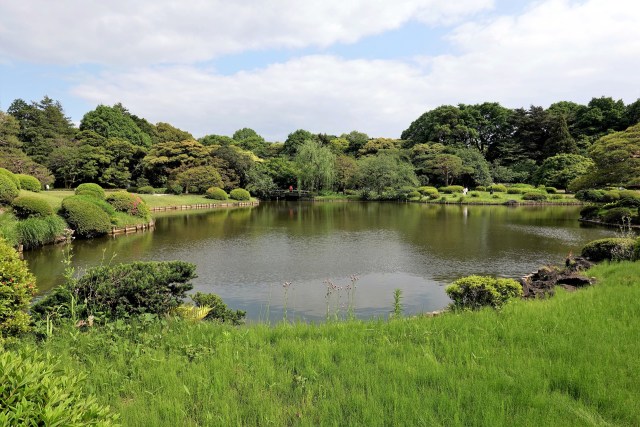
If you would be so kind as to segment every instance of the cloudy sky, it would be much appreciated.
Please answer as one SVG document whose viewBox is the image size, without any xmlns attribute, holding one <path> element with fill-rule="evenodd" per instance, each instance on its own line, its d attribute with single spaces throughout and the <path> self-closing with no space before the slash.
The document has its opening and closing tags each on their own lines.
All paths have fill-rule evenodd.
<svg viewBox="0 0 640 427">
<path fill-rule="evenodd" d="M 610 96 L 628 103 L 640 98 L 640 3 L 635 0 L 287 0 L 108 0 L 9 0 L 0 2 L 0 109 L 6 110 L 14 99 L 40 100 L 45 94 L 61 102 L 67 114 L 76 122 L 97 105 L 122 102 L 131 112 L 154 122 L 167 122 L 200 136 L 212 133 L 230 135 L 237 129 L 250 126 L 270 141 L 281 141 L 296 128 L 333 134 L 359 130 L 372 136 L 395 137 L 423 112 L 439 105 L 496 101 L 508 107 L 544 105 L 563 99 L 584 103 L 595 96 Z"/>
</svg>

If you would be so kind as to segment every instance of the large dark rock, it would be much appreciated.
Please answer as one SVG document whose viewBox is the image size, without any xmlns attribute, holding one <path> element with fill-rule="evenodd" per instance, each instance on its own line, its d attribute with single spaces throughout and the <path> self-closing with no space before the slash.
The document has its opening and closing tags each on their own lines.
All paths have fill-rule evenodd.
<svg viewBox="0 0 640 427">
<path fill-rule="evenodd" d="M 537 271 L 521 278 L 520 282 L 523 288 L 523 297 L 528 298 L 545 298 L 553 295 L 555 291 L 555 286 L 562 286 L 566 289 L 572 291 L 579 287 L 587 286 L 594 283 L 594 279 L 584 276 L 581 272 L 590 268 L 593 264 L 584 258 L 578 257 L 567 257 L 564 268 L 552 266 L 544 266 Z"/>
</svg>

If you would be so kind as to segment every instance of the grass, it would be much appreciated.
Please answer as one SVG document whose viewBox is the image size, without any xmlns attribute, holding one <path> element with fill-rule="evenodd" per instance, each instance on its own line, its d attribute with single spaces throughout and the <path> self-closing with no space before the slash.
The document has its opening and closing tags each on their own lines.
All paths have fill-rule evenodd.
<svg viewBox="0 0 640 427">
<path fill-rule="evenodd" d="M 447 194 L 441 193 L 436 200 L 428 200 L 429 203 L 443 203 L 484 204 L 502 204 L 509 201 L 515 201 L 519 203 L 530 204 L 538 204 L 542 203 L 549 204 L 565 204 L 569 203 L 576 204 L 582 204 L 572 195 L 564 194 L 552 195 L 548 195 L 546 200 L 542 202 L 536 202 L 527 200 L 523 200 L 523 194 L 511 194 L 500 192 L 495 192 L 492 194 L 486 191 L 470 191 L 465 197 L 461 194 Z M 473 197 L 472 194 L 477 194 L 477 197 Z"/>
<path fill-rule="evenodd" d="M 22 346 L 57 354 L 67 369 L 88 374 L 86 389 L 120 413 L 125 426 L 272 425 L 403 425 L 498 426 L 527 425 L 561 426 L 640 425 L 640 357 L 640 262 L 597 266 L 588 273 L 600 279 L 598 285 L 574 293 L 560 292 L 550 300 L 518 301 L 497 312 L 491 309 L 474 312 L 450 313 L 433 318 L 423 317 L 310 324 L 253 325 L 235 328 L 217 324 L 176 321 L 125 323 L 116 322 L 84 332 L 69 328 L 58 330 L 51 339 L 37 344 L 23 341 Z"/>
</svg>

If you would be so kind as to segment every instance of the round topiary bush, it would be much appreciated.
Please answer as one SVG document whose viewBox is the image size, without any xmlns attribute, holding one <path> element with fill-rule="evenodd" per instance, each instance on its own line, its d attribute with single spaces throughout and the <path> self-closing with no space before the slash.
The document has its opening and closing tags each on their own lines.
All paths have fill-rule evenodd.
<svg viewBox="0 0 640 427">
<path fill-rule="evenodd" d="M 422 198 L 422 194 L 418 191 L 413 191 L 409 193 L 408 193 L 407 197 L 410 199 L 420 199 Z"/>
<path fill-rule="evenodd" d="M 233 189 L 230 193 L 230 198 L 234 200 L 241 201 L 247 201 L 251 199 L 250 193 L 246 190 L 241 188 Z"/>
<path fill-rule="evenodd" d="M 529 191 L 531 189 L 516 187 L 510 187 L 508 188 L 507 189 L 507 194 L 523 194 Z"/>
<path fill-rule="evenodd" d="M 143 186 L 138 188 L 138 194 L 154 194 L 155 192 L 154 188 L 150 186 Z"/>
<path fill-rule="evenodd" d="M 630 197 L 625 197 L 620 197 L 622 198 L 618 201 L 614 204 L 618 207 L 635 208 L 639 208 L 640 206 L 640 198 Z"/>
<path fill-rule="evenodd" d="M 477 191 L 482 192 L 486 191 L 486 187 L 484 186 L 476 186 L 474 190 Z"/>
<path fill-rule="evenodd" d="M 12 206 L 16 216 L 23 219 L 30 217 L 44 217 L 53 214 L 53 210 L 46 200 L 36 196 L 25 195 L 17 197 L 12 201 Z"/>
<path fill-rule="evenodd" d="M 422 186 L 417 189 L 422 195 L 429 197 L 437 197 L 439 192 L 437 191 L 439 190 L 434 187 L 430 186 Z"/>
<path fill-rule="evenodd" d="M 593 219 L 598 218 L 598 214 L 600 210 L 600 207 L 595 205 L 589 205 L 584 207 L 580 210 L 580 214 L 581 218 L 586 219 Z"/>
<path fill-rule="evenodd" d="M 21 189 L 20 182 L 20 181 L 17 175 L 10 171 L 4 168 L 0 168 L 0 175 L 3 175 L 9 178 L 19 190 Z"/>
<path fill-rule="evenodd" d="M 477 309 L 486 306 L 490 306 L 498 308 L 505 304 L 509 299 L 522 296 L 522 287 L 516 280 L 486 276 L 471 275 L 457 280 L 448 286 L 445 290 L 447 294 L 454 302 L 454 308 L 470 309 Z"/>
<path fill-rule="evenodd" d="M 449 186 L 442 187 L 438 190 L 441 192 L 448 194 L 458 193 L 462 193 L 464 189 L 464 187 L 463 186 L 455 185 L 451 185 Z"/>
<path fill-rule="evenodd" d="M 549 186 L 544 188 L 547 193 L 550 194 L 555 194 L 559 191 L 554 187 L 551 187 Z"/>
<path fill-rule="evenodd" d="M 222 189 L 218 187 L 211 187 L 206 191 L 206 195 L 205 197 L 210 199 L 217 200 L 227 200 L 229 197 L 227 193 Z"/>
<path fill-rule="evenodd" d="M 0 204 L 10 204 L 19 194 L 19 189 L 13 180 L 5 174 L 0 174 Z"/>
<path fill-rule="evenodd" d="M 27 312 L 31 300 L 35 294 L 35 278 L 29 271 L 25 262 L 19 258 L 19 254 L 2 239 L 0 239 L 0 344 L 8 338 L 12 339 L 28 330 L 31 321 Z M 0 403 L 0 408 L 7 408 Z M 0 378 L 3 378 L 1 372 Z"/>
<path fill-rule="evenodd" d="M 524 194 L 523 194 L 522 198 L 523 200 L 536 201 L 543 201 L 547 200 L 547 195 L 539 192 L 528 192 Z"/>
<path fill-rule="evenodd" d="M 62 200 L 62 206 L 61 213 L 69 225 L 75 232 L 76 236 L 80 237 L 89 238 L 101 235 L 107 233 L 111 228 L 111 217 L 105 208 L 91 199 L 98 200 L 91 196 L 72 196 Z M 102 202 L 106 205 L 109 206 L 106 202 Z"/>
<path fill-rule="evenodd" d="M 110 193 L 105 200 L 119 212 L 124 212 L 130 215 L 142 218 L 146 220 L 150 220 L 150 209 L 142 199 L 138 196 L 125 191 L 117 191 L 119 192 Z"/>
<path fill-rule="evenodd" d="M 635 260 L 636 240 L 631 238 L 606 238 L 590 242 L 582 248 L 581 255 L 590 260 L 596 262 L 606 260 Z"/>
<path fill-rule="evenodd" d="M 0 390 L 0 426 L 109 426 L 118 425 L 118 416 L 111 413 L 110 408 L 98 404 L 95 397 L 86 393 L 83 387 L 84 376 L 63 374 L 63 370 L 49 353 L 43 356 L 33 351 L 23 350 L 19 352 L 10 351 L 0 354 L 0 376 L 2 383 Z"/>
<path fill-rule="evenodd" d="M 86 195 L 95 197 L 101 200 L 105 200 L 105 192 L 103 188 L 99 185 L 94 183 L 85 183 L 80 185 L 76 188 L 75 193 L 77 195 Z"/>
<path fill-rule="evenodd" d="M 489 191 L 498 192 L 503 192 L 503 193 L 507 191 L 507 187 L 505 185 L 501 184 L 493 184 L 488 187 Z"/>
<path fill-rule="evenodd" d="M 42 188 L 41 182 L 35 177 L 30 175 L 22 174 L 16 174 L 19 180 L 21 189 L 34 192 L 40 192 Z"/>
<path fill-rule="evenodd" d="M 473 191 L 469 193 L 472 198 L 478 198 L 480 197 L 480 193 L 477 191 Z"/>
<path fill-rule="evenodd" d="M 620 207 L 616 207 L 608 210 L 604 212 L 601 216 L 601 220 L 606 223 L 611 224 L 622 224 L 625 218 L 631 218 L 633 215 L 633 211 L 629 208 Z"/>
</svg>

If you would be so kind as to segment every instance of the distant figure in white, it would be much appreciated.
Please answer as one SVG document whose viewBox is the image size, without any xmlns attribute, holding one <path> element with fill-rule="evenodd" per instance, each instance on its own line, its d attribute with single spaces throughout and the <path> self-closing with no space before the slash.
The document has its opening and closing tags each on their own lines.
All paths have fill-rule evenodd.
<svg viewBox="0 0 640 427">
<path fill-rule="evenodd" d="M 466 186 L 463 190 L 463 195 L 467 195 L 468 191 L 468 189 Z"/>
</svg>

